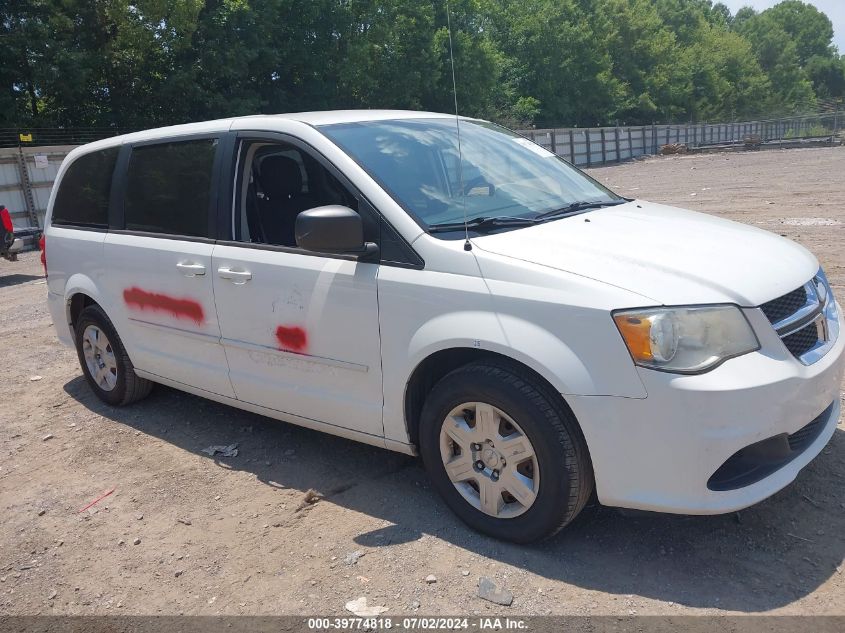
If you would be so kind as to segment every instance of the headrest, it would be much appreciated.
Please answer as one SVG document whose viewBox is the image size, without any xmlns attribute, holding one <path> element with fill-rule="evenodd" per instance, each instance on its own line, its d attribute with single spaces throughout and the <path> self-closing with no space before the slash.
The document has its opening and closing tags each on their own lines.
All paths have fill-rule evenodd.
<svg viewBox="0 0 845 633">
<path fill-rule="evenodd" d="M 285 156 L 271 155 L 263 159 L 260 165 L 260 181 L 264 192 L 272 199 L 286 198 L 291 195 L 301 193 L 302 187 L 302 176 L 299 164 L 292 158 Z"/>
</svg>

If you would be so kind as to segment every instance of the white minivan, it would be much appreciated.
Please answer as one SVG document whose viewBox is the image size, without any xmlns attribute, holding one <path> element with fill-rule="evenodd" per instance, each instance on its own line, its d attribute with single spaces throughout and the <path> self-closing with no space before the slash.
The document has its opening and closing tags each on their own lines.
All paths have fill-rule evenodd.
<svg viewBox="0 0 845 633">
<path fill-rule="evenodd" d="M 837 428 L 844 363 L 841 310 L 815 257 L 801 246 L 766 231 L 701 214 L 620 197 L 548 151 L 511 131 L 485 121 L 423 112 L 341 111 L 245 117 L 152 130 L 91 143 L 72 151 L 61 167 L 49 204 L 45 240 L 50 310 L 61 341 L 77 348 L 82 371 L 96 394 L 109 405 L 124 405 L 146 396 L 156 382 L 270 417 L 400 452 L 420 455 L 437 491 L 466 524 L 496 537 L 523 543 L 549 535 L 573 520 L 594 492 L 601 504 L 673 513 L 708 514 L 729 512 L 758 502 L 786 486 L 823 448 Z"/>
</svg>

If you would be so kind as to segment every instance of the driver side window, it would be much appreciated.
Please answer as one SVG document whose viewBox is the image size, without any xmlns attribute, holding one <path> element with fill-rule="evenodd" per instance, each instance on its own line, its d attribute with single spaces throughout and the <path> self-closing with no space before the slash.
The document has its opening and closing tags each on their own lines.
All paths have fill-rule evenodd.
<svg viewBox="0 0 845 633">
<path fill-rule="evenodd" d="M 345 187 L 321 163 L 305 152 L 290 144 L 255 141 L 243 141 L 240 146 L 239 169 L 233 230 L 236 241 L 297 248 L 295 236 L 296 217 L 303 211 L 325 205 L 342 205 L 358 211 L 358 202 L 355 196 Z"/>
</svg>

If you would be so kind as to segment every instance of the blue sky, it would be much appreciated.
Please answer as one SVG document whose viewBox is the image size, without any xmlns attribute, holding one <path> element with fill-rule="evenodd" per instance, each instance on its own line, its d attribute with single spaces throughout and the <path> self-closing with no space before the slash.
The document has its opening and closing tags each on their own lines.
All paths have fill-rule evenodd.
<svg viewBox="0 0 845 633">
<path fill-rule="evenodd" d="M 845 53 L 845 0 L 805 0 L 805 3 L 813 5 L 828 16 L 832 21 L 835 33 L 834 36 L 834 42 L 838 47 L 841 54 Z M 760 12 L 777 4 L 779 0 L 719 0 L 730 8 L 733 14 L 742 6 L 751 6 Z"/>
</svg>

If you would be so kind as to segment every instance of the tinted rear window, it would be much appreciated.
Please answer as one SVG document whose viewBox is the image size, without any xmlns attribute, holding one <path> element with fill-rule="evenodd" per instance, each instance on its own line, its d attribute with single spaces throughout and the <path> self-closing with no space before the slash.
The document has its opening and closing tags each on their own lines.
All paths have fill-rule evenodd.
<svg viewBox="0 0 845 633">
<path fill-rule="evenodd" d="M 208 233 L 212 171 L 217 142 L 215 138 L 150 145 L 133 148 L 128 170 L 125 203 L 125 229 L 187 236 L 207 237 Z"/>
<path fill-rule="evenodd" d="M 112 177 L 120 147 L 115 147 L 86 154 L 75 160 L 69 167 L 61 181 L 53 207 L 52 223 L 88 226 L 103 227 L 108 226 L 108 211 Z"/>
</svg>

